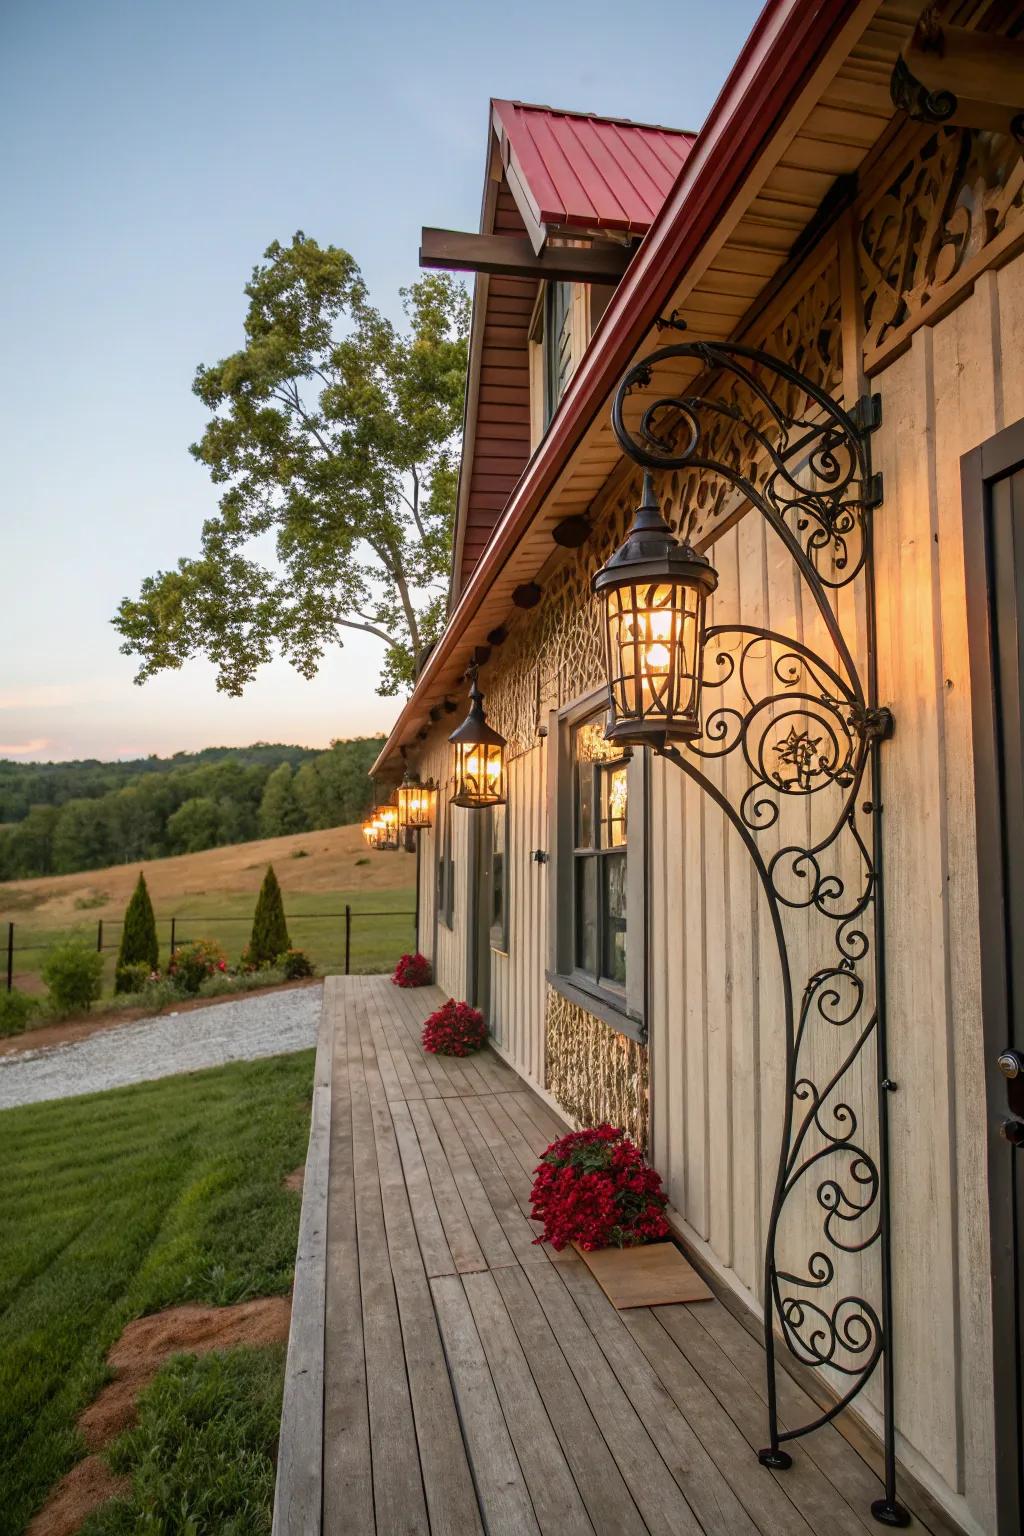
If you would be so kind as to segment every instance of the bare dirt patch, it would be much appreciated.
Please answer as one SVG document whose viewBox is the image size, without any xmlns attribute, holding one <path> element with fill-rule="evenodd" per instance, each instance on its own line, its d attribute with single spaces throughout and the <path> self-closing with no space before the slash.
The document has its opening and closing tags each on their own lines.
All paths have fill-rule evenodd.
<svg viewBox="0 0 1024 1536">
<path fill-rule="evenodd" d="M 99 1032 L 153 1017 L 164 1017 L 250 998 L 267 996 L 279 992 L 298 990 L 321 984 L 321 978 L 310 978 L 257 989 L 250 989 L 212 997 L 195 997 L 179 1001 L 158 1016 L 143 1008 L 102 1012 L 29 1029 L 21 1035 L 0 1039 L 0 1057 L 26 1051 L 73 1043 Z"/>
<path fill-rule="evenodd" d="M 130 1482 L 127 1478 L 115 1476 L 101 1456 L 93 1454 L 76 1464 L 61 1480 L 43 1508 L 33 1519 L 27 1529 L 26 1536 L 74 1536 L 91 1513 L 101 1505 L 127 1491 Z"/>
<path fill-rule="evenodd" d="M 66 1474 L 28 1528 L 26 1536 L 73 1536 L 94 1509 L 127 1490 L 128 1480 L 114 1476 L 99 1452 L 135 1422 L 138 1395 L 171 1356 L 181 1353 L 197 1354 L 242 1346 L 264 1347 L 287 1340 L 291 1306 L 289 1297 L 269 1297 L 221 1308 L 195 1305 L 179 1306 L 130 1322 L 108 1354 L 107 1362 L 117 1375 L 79 1417 L 78 1424 L 91 1453 Z"/>
<path fill-rule="evenodd" d="M 284 1187 L 291 1191 L 302 1193 L 304 1182 L 305 1165 L 304 1163 L 287 1175 L 283 1181 Z"/>
</svg>

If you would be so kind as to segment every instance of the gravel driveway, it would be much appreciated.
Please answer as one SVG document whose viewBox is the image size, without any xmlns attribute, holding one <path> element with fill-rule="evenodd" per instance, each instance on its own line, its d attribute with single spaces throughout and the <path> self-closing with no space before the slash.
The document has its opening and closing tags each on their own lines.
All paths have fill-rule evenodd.
<svg viewBox="0 0 1024 1536">
<path fill-rule="evenodd" d="M 252 997 L 177 1014 L 171 1013 L 97 1032 L 83 1040 L 0 1058 L 0 1108 L 83 1094 L 245 1059 L 253 1059 L 315 1046 L 322 996 L 322 985 Z"/>
</svg>

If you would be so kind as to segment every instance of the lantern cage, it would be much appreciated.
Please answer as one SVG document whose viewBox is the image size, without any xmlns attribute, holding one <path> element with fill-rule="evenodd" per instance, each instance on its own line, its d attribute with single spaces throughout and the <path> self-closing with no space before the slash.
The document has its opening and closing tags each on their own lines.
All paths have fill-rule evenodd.
<svg viewBox="0 0 1024 1536">
<path fill-rule="evenodd" d="M 505 738 L 487 723 L 483 707 L 483 696 L 477 684 L 477 668 L 471 668 L 470 709 L 466 719 L 449 737 L 455 748 L 455 791 L 451 804 L 477 809 L 504 804 L 506 800 L 504 751 L 507 744 Z"/>
<path fill-rule="evenodd" d="M 700 707 L 706 597 L 717 587 L 717 571 L 689 543 L 680 543 L 664 519 L 655 496 L 651 474 L 645 470 L 641 502 L 625 541 L 593 578 L 593 591 L 601 599 L 610 707 L 606 738 L 614 742 L 644 744 L 660 749 L 671 740 L 691 740 L 701 734 Z"/>
<path fill-rule="evenodd" d="M 432 780 L 422 784 L 417 776 L 408 772 L 397 790 L 398 823 L 400 828 L 417 831 L 433 827 L 435 820 L 437 790 Z"/>
</svg>

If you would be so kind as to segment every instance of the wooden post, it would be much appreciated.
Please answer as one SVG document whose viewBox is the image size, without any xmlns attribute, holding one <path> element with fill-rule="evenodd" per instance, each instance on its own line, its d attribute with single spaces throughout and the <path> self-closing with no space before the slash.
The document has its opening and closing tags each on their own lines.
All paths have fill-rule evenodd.
<svg viewBox="0 0 1024 1536">
<path fill-rule="evenodd" d="M 14 945 L 14 935 L 15 925 L 13 921 L 8 922 L 6 991 L 10 992 L 13 987 L 13 967 Z"/>
<path fill-rule="evenodd" d="M 176 918 L 172 916 L 171 923 L 170 950 L 170 954 L 173 959 L 175 951 L 176 943 Z"/>
<path fill-rule="evenodd" d="M 103 930 L 104 926 L 102 918 L 98 919 L 97 934 L 97 952 L 102 954 L 103 948 Z"/>
<path fill-rule="evenodd" d="M 345 965 L 344 972 L 346 976 L 350 974 L 351 919 L 351 908 L 349 904 L 346 904 L 345 911 Z"/>
<path fill-rule="evenodd" d="M 421 865 L 421 850 L 422 832 L 418 831 L 416 835 L 416 871 L 415 878 L 416 882 L 415 897 L 414 928 L 414 952 L 419 952 L 420 887 Z"/>
</svg>

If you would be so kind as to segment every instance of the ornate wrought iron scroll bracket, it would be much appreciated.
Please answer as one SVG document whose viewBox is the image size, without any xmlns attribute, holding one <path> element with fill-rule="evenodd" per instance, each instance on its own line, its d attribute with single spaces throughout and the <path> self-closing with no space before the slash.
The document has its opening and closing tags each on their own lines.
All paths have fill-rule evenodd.
<svg viewBox="0 0 1024 1536">
<path fill-rule="evenodd" d="M 767 1365 L 768 1443 L 759 1460 L 776 1471 L 792 1465 L 784 1445 L 830 1422 L 880 1374 L 885 1469 L 884 1492 L 871 1511 L 883 1525 L 906 1526 L 910 1519 L 896 1497 L 888 1128 L 881 749 L 893 730 L 893 716 L 878 701 L 871 511 L 881 500 L 881 481 L 871 470 L 869 435 L 880 420 L 877 396 L 846 412 L 817 384 L 777 358 L 744 345 L 693 341 L 666 346 L 634 366 L 620 383 L 613 406 L 613 427 L 626 454 L 647 470 L 683 471 L 722 481 L 760 513 L 791 556 L 802 580 L 804 635 L 821 635 L 828 654 L 793 636 L 753 624 L 710 625 L 703 633 L 701 733 L 691 740 L 658 742 L 654 749 L 698 784 L 729 820 L 754 865 L 780 965 L 785 1062 L 783 1125 L 764 1256 L 764 1334 Z M 782 1350 L 830 1379 L 833 1405 L 803 1425 L 779 1424 L 777 1382 Z M 658 391 L 658 374 L 695 373 L 693 386 Z M 706 544 L 713 529 L 695 527 L 692 515 L 684 532 Z"/>
</svg>

